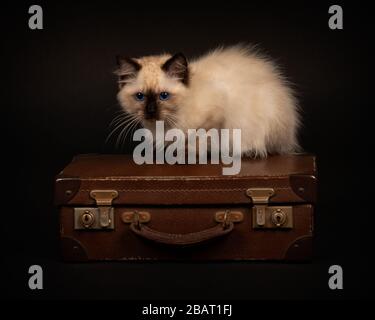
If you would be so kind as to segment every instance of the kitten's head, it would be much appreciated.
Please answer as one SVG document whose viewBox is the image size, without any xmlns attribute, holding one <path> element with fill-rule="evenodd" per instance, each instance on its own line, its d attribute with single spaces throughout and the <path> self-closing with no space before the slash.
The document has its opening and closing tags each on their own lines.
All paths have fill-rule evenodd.
<svg viewBox="0 0 375 320">
<path fill-rule="evenodd" d="M 189 80 L 189 72 L 187 60 L 183 54 L 179 53 L 172 56 L 167 55 L 155 56 L 148 56 L 137 59 L 120 57 L 117 57 L 119 68 L 116 72 L 118 76 L 119 90 L 117 97 L 120 104 L 125 111 L 141 119 L 144 126 L 149 127 L 153 126 L 156 120 L 165 120 L 167 125 L 174 127 L 176 119 L 176 114 L 180 102 L 183 98 L 187 88 Z"/>
</svg>

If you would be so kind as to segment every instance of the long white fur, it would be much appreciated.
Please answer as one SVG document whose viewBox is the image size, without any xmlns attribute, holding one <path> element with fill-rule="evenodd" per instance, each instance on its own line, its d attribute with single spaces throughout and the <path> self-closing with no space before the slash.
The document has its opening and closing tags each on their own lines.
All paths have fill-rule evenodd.
<svg viewBox="0 0 375 320">
<path fill-rule="evenodd" d="M 119 102 L 127 112 L 135 113 L 142 117 L 142 110 L 130 98 L 135 92 L 150 89 L 170 92 L 173 97 L 161 115 L 173 114 L 175 126 L 184 130 L 202 128 L 206 129 L 215 128 L 242 129 L 241 145 L 243 154 L 260 157 L 264 157 L 271 153 L 291 153 L 298 151 L 297 132 L 300 123 L 299 118 L 297 103 L 292 90 L 274 63 L 270 60 L 257 53 L 249 47 L 239 45 L 230 47 L 217 49 L 189 63 L 190 81 L 187 87 L 176 79 L 172 79 L 163 72 L 160 67 L 171 55 L 145 57 L 136 60 L 143 66 L 134 81 L 124 86 L 118 95 Z M 143 120 L 144 126 L 152 128 L 154 124 Z"/>
</svg>

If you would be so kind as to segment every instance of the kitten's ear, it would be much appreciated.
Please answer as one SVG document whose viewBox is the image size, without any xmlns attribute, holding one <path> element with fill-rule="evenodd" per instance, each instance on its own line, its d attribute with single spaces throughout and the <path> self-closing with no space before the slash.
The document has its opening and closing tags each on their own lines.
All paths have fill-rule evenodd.
<svg viewBox="0 0 375 320">
<path fill-rule="evenodd" d="M 127 57 L 119 56 L 119 54 L 116 58 L 117 64 L 119 67 L 115 72 L 115 74 L 117 74 L 119 78 L 119 84 L 120 88 L 127 83 L 129 79 L 136 77 L 137 73 L 141 69 L 141 65 L 134 59 Z"/>
<path fill-rule="evenodd" d="M 188 63 L 186 57 L 181 53 L 177 53 L 166 61 L 161 68 L 170 76 L 178 79 L 182 82 L 187 85 L 188 84 L 189 76 Z"/>
</svg>

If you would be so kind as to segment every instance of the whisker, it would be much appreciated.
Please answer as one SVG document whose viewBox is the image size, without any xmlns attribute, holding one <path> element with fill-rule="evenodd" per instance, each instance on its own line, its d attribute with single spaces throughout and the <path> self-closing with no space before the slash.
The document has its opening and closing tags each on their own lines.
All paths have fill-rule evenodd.
<svg viewBox="0 0 375 320">
<path fill-rule="evenodd" d="M 166 120 L 170 125 L 172 127 L 178 127 L 177 122 L 177 118 L 169 114 L 169 116 L 168 114 L 165 118 Z"/>
<path fill-rule="evenodd" d="M 133 119 L 134 121 L 135 116 L 132 115 L 132 116 L 127 117 L 123 119 L 120 119 L 116 121 L 116 126 L 115 127 L 109 134 L 106 140 L 106 142 L 108 142 L 111 136 L 119 129 L 123 126 L 125 126 L 126 129 L 126 127 Z M 113 124 L 114 126 L 115 124 L 115 123 Z"/>
<path fill-rule="evenodd" d="M 121 113 L 115 117 L 114 118 L 113 120 L 115 120 L 119 118 L 126 117 L 130 117 L 134 116 L 133 114 L 129 113 L 121 112 L 123 113 Z"/>
<path fill-rule="evenodd" d="M 134 117 L 135 116 L 125 115 L 127 116 L 120 117 L 113 119 L 111 123 L 110 122 L 110 126 L 115 125 L 120 122 Z"/>
<path fill-rule="evenodd" d="M 118 148 L 122 139 L 123 134 L 127 132 L 130 126 L 134 120 L 135 119 L 132 119 L 128 121 L 124 127 L 120 132 L 116 140 L 116 148 Z"/>
<path fill-rule="evenodd" d="M 119 129 L 123 126 L 126 126 L 127 124 L 130 120 L 122 122 L 113 129 L 109 134 L 106 140 L 106 142 L 108 142 L 111 136 Z"/>
<path fill-rule="evenodd" d="M 125 142 L 126 138 L 126 137 L 129 131 L 133 126 L 134 123 L 138 121 L 137 117 L 135 117 L 128 121 L 128 122 L 125 128 L 122 129 L 117 139 L 116 144 L 117 148 L 121 144 L 124 139 Z"/>
<path fill-rule="evenodd" d="M 166 116 L 171 118 L 175 120 L 178 120 L 176 115 L 172 113 L 168 113 Z"/>
<path fill-rule="evenodd" d="M 131 127 L 127 132 L 124 139 L 125 141 L 127 136 L 130 132 L 130 138 L 131 136 L 138 125 L 139 121 L 139 119 L 135 119 L 135 120 L 131 126 Z"/>
</svg>

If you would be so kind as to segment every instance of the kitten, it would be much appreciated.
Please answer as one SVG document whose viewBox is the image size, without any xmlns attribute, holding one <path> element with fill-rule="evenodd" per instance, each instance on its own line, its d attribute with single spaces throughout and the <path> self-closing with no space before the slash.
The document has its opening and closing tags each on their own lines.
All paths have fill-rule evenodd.
<svg viewBox="0 0 375 320">
<path fill-rule="evenodd" d="M 242 130 L 241 149 L 243 154 L 265 158 L 269 154 L 278 153 L 282 154 L 294 152 L 299 149 L 296 136 L 299 123 L 299 118 L 296 100 L 291 89 L 274 63 L 258 54 L 248 47 L 238 45 L 230 47 L 217 49 L 189 63 L 183 54 L 179 53 L 172 56 L 167 54 L 137 58 L 118 58 L 119 69 L 115 72 L 119 78 L 119 91 L 117 97 L 122 108 L 133 117 L 141 122 L 144 127 L 153 131 L 156 120 L 163 120 L 171 128 L 178 128 L 184 130 L 202 128 L 208 130 L 212 128 L 219 129 L 223 128 L 232 129 L 238 128 Z"/>
</svg>

